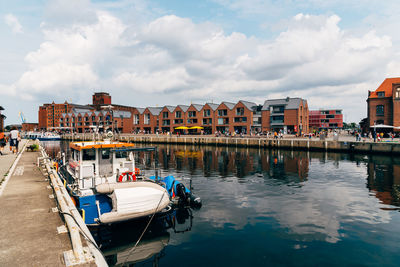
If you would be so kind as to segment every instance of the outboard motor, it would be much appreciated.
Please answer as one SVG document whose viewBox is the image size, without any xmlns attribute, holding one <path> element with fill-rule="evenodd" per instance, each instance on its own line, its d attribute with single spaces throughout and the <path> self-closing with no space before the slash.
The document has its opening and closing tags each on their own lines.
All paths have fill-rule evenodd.
<svg viewBox="0 0 400 267">
<path fill-rule="evenodd" d="M 180 205 L 184 205 L 189 204 L 188 202 L 189 198 L 188 197 L 188 192 L 187 194 L 186 189 L 184 185 L 185 184 L 179 183 L 176 186 L 176 194 L 179 198 L 179 203 Z"/>
<path fill-rule="evenodd" d="M 200 197 L 197 197 L 190 192 L 190 191 L 186 189 L 185 185 L 181 183 L 178 183 L 176 186 L 176 194 L 179 198 L 179 204 L 182 205 L 188 205 L 191 207 L 196 208 L 200 208 L 201 206 L 201 201 Z"/>
</svg>

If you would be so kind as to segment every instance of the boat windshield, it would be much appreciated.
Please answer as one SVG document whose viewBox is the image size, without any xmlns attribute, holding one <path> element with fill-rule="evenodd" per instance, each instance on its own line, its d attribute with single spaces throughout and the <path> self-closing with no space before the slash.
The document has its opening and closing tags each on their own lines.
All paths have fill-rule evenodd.
<svg viewBox="0 0 400 267">
<path fill-rule="evenodd" d="M 115 154 L 116 158 L 127 158 L 128 156 L 128 152 L 126 151 L 116 151 Z"/>
<path fill-rule="evenodd" d="M 83 152 L 82 158 L 83 156 L 83 161 L 94 161 L 95 159 L 95 149 L 84 149 Z"/>
</svg>

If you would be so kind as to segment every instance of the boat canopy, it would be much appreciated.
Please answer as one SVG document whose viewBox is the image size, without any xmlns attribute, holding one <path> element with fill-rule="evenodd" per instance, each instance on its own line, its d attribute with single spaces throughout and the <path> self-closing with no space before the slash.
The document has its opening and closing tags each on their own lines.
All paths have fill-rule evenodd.
<svg viewBox="0 0 400 267">
<path fill-rule="evenodd" d="M 93 142 L 71 142 L 70 144 L 70 148 L 80 151 L 84 149 L 90 149 L 109 148 L 114 148 L 112 149 L 121 148 L 129 148 L 134 147 L 134 144 L 130 143 L 114 142 L 95 142 L 91 141 Z"/>
</svg>

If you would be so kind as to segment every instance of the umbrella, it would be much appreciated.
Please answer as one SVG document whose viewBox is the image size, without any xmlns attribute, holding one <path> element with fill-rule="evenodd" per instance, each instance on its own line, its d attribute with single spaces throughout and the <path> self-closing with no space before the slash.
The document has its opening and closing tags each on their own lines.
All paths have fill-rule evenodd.
<svg viewBox="0 0 400 267">
<path fill-rule="evenodd" d="M 190 129 L 205 129 L 203 127 L 199 126 L 194 126 L 192 127 L 188 128 Z"/>
<path fill-rule="evenodd" d="M 184 126 L 180 126 L 178 127 L 174 128 L 176 129 L 190 129 L 188 127 Z"/>
</svg>

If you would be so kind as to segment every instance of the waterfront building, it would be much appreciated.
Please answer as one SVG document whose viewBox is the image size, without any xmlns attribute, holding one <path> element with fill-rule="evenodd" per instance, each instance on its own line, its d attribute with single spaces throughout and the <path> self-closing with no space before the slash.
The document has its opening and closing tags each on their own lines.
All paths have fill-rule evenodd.
<svg viewBox="0 0 400 267">
<path fill-rule="evenodd" d="M 380 125 L 380 124 L 397 127 L 400 127 L 400 78 L 386 78 L 380 86 L 374 91 L 368 91 L 368 97 L 367 102 L 368 108 L 367 112 L 368 124 L 372 132 L 374 125 Z M 400 129 L 386 128 L 379 128 L 379 132 L 385 132 L 400 131 Z"/>
<path fill-rule="evenodd" d="M 230 102 L 222 102 L 218 107 L 216 111 L 215 117 L 216 125 L 216 131 L 223 133 L 231 132 L 230 131 L 230 124 L 232 121 L 233 116 L 234 118 L 234 111 L 233 111 L 235 104 Z"/>
<path fill-rule="evenodd" d="M 56 129 L 63 131 L 90 132 L 96 129 L 100 131 L 113 130 L 123 133 L 141 132 L 150 133 L 164 132 L 197 134 L 201 133 L 212 134 L 216 132 L 244 134 L 257 133 L 278 128 L 290 132 L 308 132 L 308 111 L 307 102 L 299 98 L 291 98 L 265 101 L 264 106 L 248 101 L 240 100 L 236 103 L 230 102 L 198 104 L 156 107 L 148 107 L 142 108 L 112 104 L 111 97 L 107 92 L 97 92 L 92 97 L 92 104 L 86 105 L 71 104 L 66 102 L 62 104 L 45 104 L 39 108 L 39 129 L 47 130 Z M 282 107 L 282 113 L 277 114 L 273 107 Z M 276 123 L 279 115 L 283 116 L 281 125 Z M 275 121 L 268 127 L 271 117 Z M 270 108 L 274 109 L 273 114 L 268 113 Z"/>
<path fill-rule="evenodd" d="M 2 114 L 2 110 L 4 110 L 4 109 L 1 105 L 0 108 L 0 131 L 4 131 L 4 121 L 6 117 L 6 116 Z"/>
<path fill-rule="evenodd" d="M 257 106 L 256 103 L 241 100 L 234 106 L 233 111 L 233 116 L 230 131 L 235 133 L 242 134 L 240 133 L 246 134 L 250 133 L 252 126 L 254 123 L 253 119 L 254 109 Z"/>
<path fill-rule="evenodd" d="M 282 133 L 292 133 L 301 134 L 309 132 L 309 117 L 308 119 L 309 114 L 308 105 L 306 100 L 299 98 L 290 98 L 288 97 L 284 99 L 280 99 L 266 100 L 262 108 L 262 131 L 282 131 Z"/>
<path fill-rule="evenodd" d="M 65 102 L 61 104 L 57 104 L 53 102 L 50 104 L 48 103 L 43 105 L 39 107 L 38 118 L 38 126 L 40 130 L 50 130 L 50 128 L 56 128 L 60 127 L 59 122 L 62 115 L 63 114 L 70 112 L 72 108 L 75 105 L 71 104 L 69 104 L 66 100 Z"/>
<path fill-rule="evenodd" d="M 188 131 L 190 133 L 199 133 L 201 129 L 198 127 L 202 127 L 201 124 L 203 117 L 203 113 L 202 115 L 201 111 L 204 105 L 198 104 L 191 104 L 187 110 L 186 112 L 187 116 L 187 122 L 186 126 L 189 128 Z"/>
<path fill-rule="evenodd" d="M 105 110 L 97 111 L 93 109 L 72 109 L 71 113 L 62 114 L 62 117 L 60 119 L 60 129 L 71 132 L 84 133 L 93 132 L 97 131 L 100 132 L 104 132 L 110 130 L 119 133 L 130 133 L 133 127 L 132 122 L 132 113 L 127 111 L 113 110 Z"/>
<path fill-rule="evenodd" d="M 218 104 L 210 103 L 205 103 L 207 104 L 203 105 L 202 110 L 200 111 L 202 115 L 201 126 L 202 127 L 205 134 L 211 134 L 215 132 L 216 131 L 215 124 L 215 117 L 216 111 L 219 105 Z"/>
<path fill-rule="evenodd" d="M 161 112 L 162 108 L 160 107 L 146 107 L 143 113 L 144 120 L 143 118 L 143 123 L 142 130 L 146 132 L 147 133 L 155 133 L 159 131 L 160 127 L 159 116 Z"/>
<path fill-rule="evenodd" d="M 338 109 L 330 110 L 325 109 L 321 109 L 319 110 L 310 110 L 309 113 L 309 128 L 313 130 L 332 129 L 339 129 L 343 128 L 343 117 L 342 110 Z"/>
</svg>

